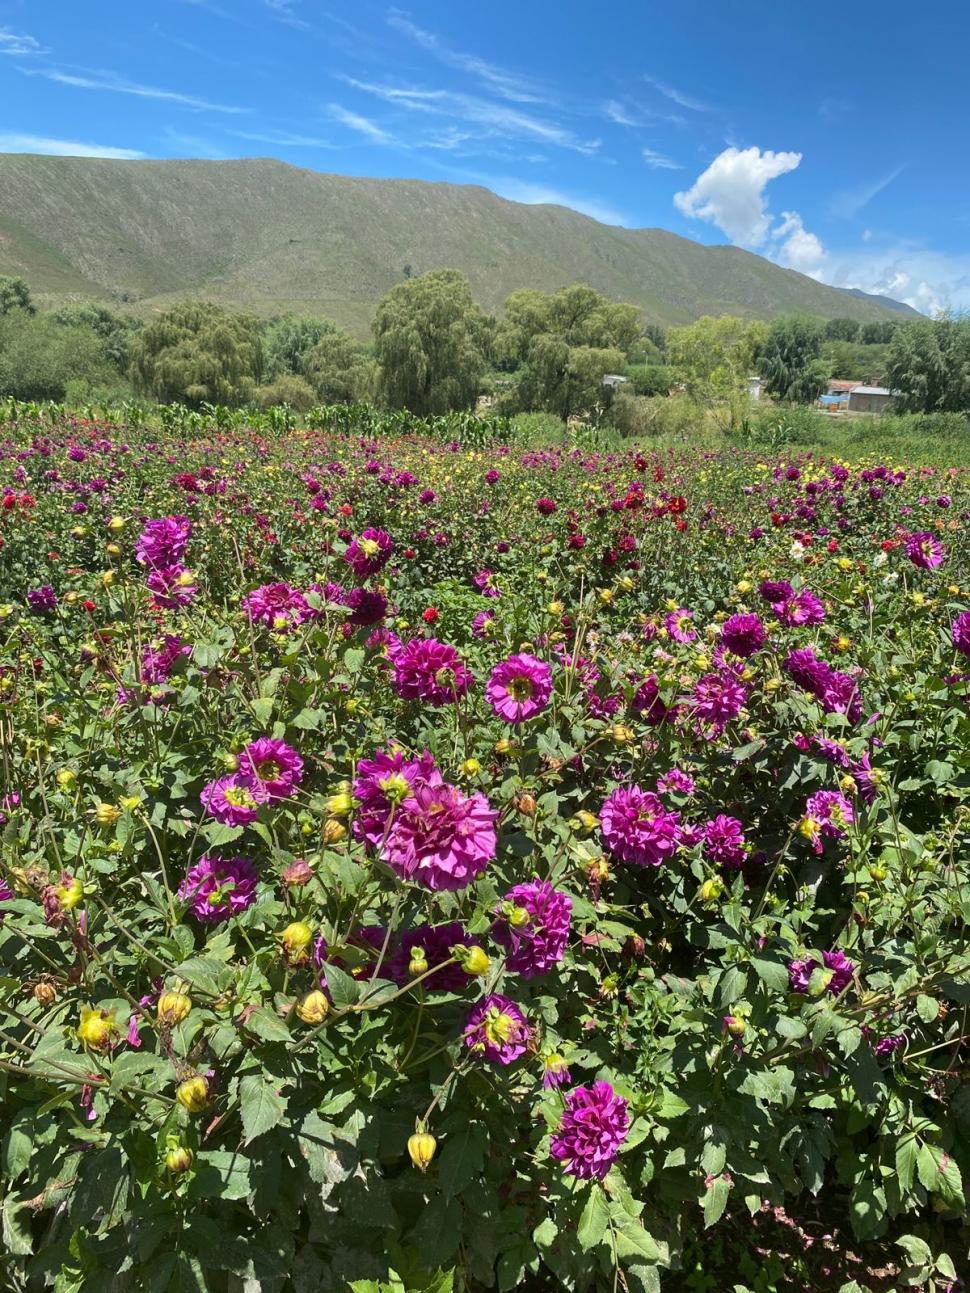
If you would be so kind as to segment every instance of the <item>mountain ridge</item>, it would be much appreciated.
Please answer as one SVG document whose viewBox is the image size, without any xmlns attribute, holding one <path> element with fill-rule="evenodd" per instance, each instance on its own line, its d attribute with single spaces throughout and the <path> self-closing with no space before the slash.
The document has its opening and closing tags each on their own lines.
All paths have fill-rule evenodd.
<svg viewBox="0 0 970 1293">
<path fill-rule="evenodd" d="M 766 318 L 796 310 L 828 317 L 842 314 L 865 321 L 917 314 L 900 302 L 830 287 L 736 247 L 703 245 L 663 229 L 634 229 L 604 224 L 564 206 L 518 204 L 483 187 L 419 180 L 352 177 L 314 171 L 271 159 L 147 161 L 0 153 L 0 273 L 24 276 L 39 299 L 53 303 L 81 296 L 116 302 L 147 316 L 184 297 L 203 297 L 265 316 L 286 311 L 324 315 L 365 336 L 378 299 L 405 275 L 449 266 L 468 274 L 476 300 L 495 311 L 511 290 L 527 287 L 549 290 L 583 281 L 614 299 L 637 303 L 648 322 L 677 325 L 705 314 L 731 313 Z"/>
</svg>

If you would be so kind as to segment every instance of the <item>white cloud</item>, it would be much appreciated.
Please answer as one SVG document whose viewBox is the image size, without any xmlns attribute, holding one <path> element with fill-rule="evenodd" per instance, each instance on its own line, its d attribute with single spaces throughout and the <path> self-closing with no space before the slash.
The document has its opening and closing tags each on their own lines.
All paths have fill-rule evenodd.
<svg viewBox="0 0 970 1293">
<path fill-rule="evenodd" d="M 680 106 L 695 112 L 706 112 L 711 110 L 709 105 L 652 76 L 645 74 L 643 79 L 652 86 L 662 95 Z"/>
<path fill-rule="evenodd" d="M 293 11 L 292 0 L 263 0 L 267 7 L 274 12 L 280 21 L 299 30 L 311 30 L 310 24 L 298 17 Z"/>
<path fill-rule="evenodd" d="M 718 155 L 689 190 L 675 194 L 675 206 L 688 218 L 704 220 L 715 225 L 735 243 L 750 248 L 761 247 L 767 239 L 771 224 L 764 189 L 771 180 L 796 169 L 802 160 L 802 153 L 765 151 L 752 147 L 741 150 L 731 146 Z"/>
<path fill-rule="evenodd" d="M 569 194 L 554 189 L 513 178 L 480 178 L 499 195 L 513 201 L 531 205 L 554 205 L 566 207 L 606 224 L 629 227 L 630 222 L 621 212 L 598 200 Z"/>
<path fill-rule="evenodd" d="M 618 125 L 631 128 L 643 127 L 660 123 L 672 124 L 678 126 L 686 126 L 686 119 L 678 114 L 657 111 L 647 108 L 629 97 L 622 100 L 612 99 L 603 104 L 603 111 L 608 120 Z"/>
<path fill-rule="evenodd" d="M 404 34 L 444 65 L 474 76 L 491 90 L 508 100 L 527 103 L 546 103 L 549 97 L 536 83 L 525 77 L 504 70 L 475 55 L 453 49 L 438 36 L 419 27 L 401 10 L 393 9 L 389 12 L 387 20 L 390 25 Z"/>
<path fill-rule="evenodd" d="M 642 150 L 642 155 L 645 162 L 651 169 L 663 169 L 676 170 L 683 169 L 681 164 L 645 146 Z"/>
<path fill-rule="evenodd" d="M 340 124 L 364 136 L 372 142 L 383 145 L 396 144 L 394 137 L 372 120 L 349 110 L 337 104 L 330 104 L 327 109 L 331 117 Z"/>
<path fill-rule="evenodd" d="M 872 240 L 873 234 L 871 229 L 867 228 L 863 230 L 862 235 L 861 235 L 863 242 L 868 242 Z"/>
<path fill-rule="evenodd" d="M 902 163 L 880 178 L 868 184 L 840 192 L 833 197 L 830 210 L 837 216 L 848 219 L 854 218 L 881 192 L 899 176 L 906 167 L 906 163 Z"/>
<path fill-rule="evenodd" d="M 0 133 L 0 153 L 25 153 L 72 157 L 94 157 L 129 160 L 145 158 L 146 154 L 140 151 L 88 143 L 16 133 Z"/>
<path fill-rule="evenodd" d="M 35 38 L 27 34 L 14 32 L 5 27 L 0 29 L 0 54 L 15 57 L 22 57 L 36 55 L 46 52 Z"/>
<path fill-rule="evenodd" d="M 263 143 L 277 147 L 300 147 L 333 149 L 337 146 L 330 140 L 314 136 L 309 136 L 301 134 L 267 129 L 268 130 L 251 132 L 236 130 L 229 130 L 225 132 L 235 137 L 249 141 Z"/>
<path fill-rule="evenodd" d="M 933 314 L 945 309 L 970 310 L 970 253 L 948 254 L 909 245 L 902 245 L 856 252 L 835 252 L 831 254 L 826 280 L 835 286 L 857 288 L 871 293 L 893 297 L 924 313 Z"/>
<path fill-rule="evenodd" d="M 437 114 L 483 127 L 486 137 L 516 138 L 556 146 L 591 155 L 600 148 L 600 140 L 584 140 L 556 122 L 541 118 L 506 104 L 496 103 L 477 96 L 438 89 L 432 90 L 361 81 L 351 77 L 341 76 L 343 80 L 354 88 L 395 106 L 411 110 Z"/>
<path fill-rule="evenodd" d="M 774 257 L 783 265 L 815 278 L 821 279 L 826 253 L 821 240 L 814 234 L 805 229 L 801 216 L 797 212 L 785 211 L 779 224 L 771 232 L 772 240 L 778 242 Z"/>
<path fill-rule="evenodd" d="M 87 73 L 70 73 L 52 69 L 37 69 L 17 68 L 26 75 L 38 75 L 56 83 L 78 88 L 126 94 L 136 97 L 170 102 L 194 109 L 230 114 L 248 113 L 249 109 L 215 103 L 178 92 L 166 90 L 129 81 L 109 72 Z"/>
</svg>

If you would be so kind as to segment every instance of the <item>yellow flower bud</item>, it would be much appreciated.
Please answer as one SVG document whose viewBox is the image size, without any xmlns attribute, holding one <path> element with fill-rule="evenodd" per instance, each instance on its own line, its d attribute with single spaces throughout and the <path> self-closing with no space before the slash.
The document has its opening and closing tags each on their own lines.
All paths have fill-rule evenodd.
<svg viewBox="0 0 970 1293">
<path fill-rule="evenodd" d="M 127 811 L 133 811 L 138 808 L 141 802 L 141 797 L 138 795 L 122 797 L 119 801 L 120 807 Z"/>
<path fill-rule="evenodd" d="M 322 1023 L 329 1012 L 330 1006 L 326 994 L 321 990 L 313 990 L 305 995 L 296 1005 L 296 1012 L 301 1021 L 307 1024 L 315 1026 Z"/>
<path fill-rule="evenodd" d="M 550 614 L 557 616 L 562 616 L 565 607 L 561 601 L 556 600 L 549 603 L 547 609 Z"/>
<path fill-rule="evenodd" d="M 160 1022 L 172 1027 L 182 1022 L 189 1015 L 193 1004 L 190 997 L 181 991 L 169 991 L 161 994 L 157 1004 L 157 1016 Z"/>
<path fill-rule="evenodd" d="M 714 878 L 704 881 L 699 889 L 698 894 L 701 901 L 705 903 L 710 903 L 718 900 L 722 894 L 724 889 L 723 883 L 720 879 Z"/>
<path fill-rule="evenodd" d="M 465 760 L 462 766 L 463 773 L 468 776 L 475 776 L 480 772 L 482 766 L 479 760 L 475 758 L 470 758 Z"/>
<path fill-rule="evenodd" d="M 125 527 L 125 518 L 118 515 L 116 515 L 111 517 L 108 523 L 108 529 L 113 532 L 119 532 Z"/>
<path fill-rule="evenodd" d="M 493 748 L 494 752 L 499 755 L 507 755 L 511 749 L 511 742 L 506 738 L 502 738 L 495 742 Z"/>
<path fill-rule="evenodd" d="M 76 773 L 67 767 L 59 771 L 56 776 L 57 783 L 60 788 L 66 790 L 70 788 L 76 779 Z"/>
<path fill-rule="evenodd" d="M 104 1051 L 109 1049 L 116 1034 L 113 1012 L 85 1007 L 80 1011 L 80 1023 L 75 1033 L 86 1050 Z"/>
<path fill-rule="evenodd" d="M 333 845 L 338 843 L 345 839 L 347 835 L 346 827 L 338 820 L 333 817 L 325 821 L 322 831 L 322 837 L 325 843 L 329 845 Z"/>
<path fill-rule="evenodd" d="M 473 977 L 477 977 L 487 973 L 491 965 L 490 959 L 483 949 L 477 945 L 457 947 L 453 950 L 464 972 Z"/>
<path fill-rule="evenodd" d="M 181 1081 L 176 1090 L 176 1100 L 190 1113 L 197 1114 L 203 1111 L 208 1101 L 209 1091 L 207 1080 L 199 1075 Z"/>
<path fill-rule="evenodd" d="M 292 923 L 285 928 L 281 936 L 281 940 L 286 957 L 290 964 L 298 964 L 306 960 L 308 955 L 308 950 L 313 938 L 312 930 L 306 923 L 297 921 Z"/>
<path fill-rule="evenodd" d="M 344 791 L 329 796 L 326 801 L 326 809 L 329 815 L 334 818 L 346 817 L 350 815 L 353 805 L 353 798 L 350 793 Z"/>
<path fill-rule="evenodd" d="M 634 733 L 630 727 L 620 724 L 616 724 L 611 729 L 611 735 L 613 740 L 619 744 L 627 744 L 632 742 L 634 738 Z"/>
<path fill-rule="evenodd" d="M 115 824 L 119 819 L 121 815 L 121 810 L 115 805 L 102 802 L 95 807 L 94 815 L 97 825 L 102 826 L 109 826 Z"/>
<path fill-rule="evenodd" d="M 408 973 L 412 976 L 418 976 L 426 972 L 429 968 L 424 949 L 420 947 L 413 947 L 408 966 Z"/>
<path fill-rule="evenodd" d="M 190 1169 L 194 1161 L 194 1153 L 186 1147 L 175 1146 L 168 1149 L 165 1158 L 165 1164 L 168 1171 L 175 1175 L 183 1174 Z"/>
<path fill-rule="evenodd" d="M 106 552 L 112 556 L 121 556 L 121 549 L 119 545 L 115 543 L 110 543 L 106 545 Z"/>
<path fill-rule="evenodd" d="M 102 573 L 100 577 L 103 586 L 108 587 L 112 585 L 114 581 L 114 573 L 110 570 Z"/>
<path fill-rule="evenodd" d="M 418 1168 L 422 1173 L 426 1172 L 436 1152 L 436 1139 L 423 1129 L 423 1124 L 417 1123 L 419 1129 L 408 1139 L 407 1146 L 409 1155 L 414 1166 Z"/>
</svg>

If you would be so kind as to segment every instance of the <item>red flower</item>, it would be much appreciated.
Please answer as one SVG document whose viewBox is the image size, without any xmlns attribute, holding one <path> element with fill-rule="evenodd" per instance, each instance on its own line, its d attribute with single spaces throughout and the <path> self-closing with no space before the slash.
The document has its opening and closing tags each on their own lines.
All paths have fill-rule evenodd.
<svg viewBox="0 0 970 1293">
<path fill-rule="evenodd" d="M 542 497 L 537 501 L 536 506 L 537 510 L 543 515 L 550 515 L 557 511 L 557 505 L 554 500 L 547 497 Z"/>
<path fill-rule="evenodd" d="M 687 508 L 687 500 L 681 496 L 677 496 L 670 499 L 668 503 L 668 509 L 671 514 L 676 515 L 682 514 Z"/>
<path fill-rule="evenodd" d="M 82 606 L 85 611 L 89 613 L 94 612 L 96 608 L 95 602 L 90 599 L 86 599 L 82 602 Z"/>
<path fill-rule="evenodd" d="M 837 539 L 831 539 L 827 545 L 827 551 L 833 554 L 838 551 L 839 545 Z"/>
<path fill-rule="evenodd" d="M 891 539 L 885 539 L 880 546 L 882 551 L 888 553 L 893 551 L 898 545 L 896 541 Z"/>
<path fill-rule="evenodd" d="M 433 607 L 427 607 L 424 611 L 422 615 L 424 622 L 430 625 L 435 623 L 439 618 L 439 611 Z"/>
<path fill-rule="evenodd" d="M 337 510 L 339 515 L 346 517 L 352 516 L 352 508 L 350 504 L 345 503 L 340 505 Z"/>
<path fill-rule="evenodd" d="M 416 553 L 413 548 L 406 548 L 403 554 L 405 558 L 412 559 L 415 557 Z"/>
</svg>

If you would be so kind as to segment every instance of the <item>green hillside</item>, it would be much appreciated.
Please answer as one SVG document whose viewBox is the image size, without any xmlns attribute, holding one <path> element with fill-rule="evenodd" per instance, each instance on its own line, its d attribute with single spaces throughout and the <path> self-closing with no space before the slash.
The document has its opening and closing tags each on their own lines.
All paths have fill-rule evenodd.
<svg viewBox="0 0 970 1293">
<path fill-rule="evenodd" d="M 675 325 L 711 312 L 766 317 L 792 311 L 875 320 L 908 308 L 882 298 L 833 289 L 735 247 L 706 247 L 660 229 L 633 230 L 608 226 L 566 208 L 517 204 L 478 187 L 416 181 L 363 179 L 318 173 L 267 159 L 231 161 L 129 161 L 0 154 L 0 274 L 22 275 L 42 300 L 57 301 L 74 294 L 126 301 L 142 315 L 183 296 L 203 297 L 268 315 L 284 311 L 323 314 L 361 334 L 367 330 L 376 302 L 411 267 L 415 274 L 449 265 L 464 270 L 480 303 L 494 311 L 511 291 L 524 286 L 547 290 L 578 281 L 642 307 L 648 320 Z"/>
</svg>

